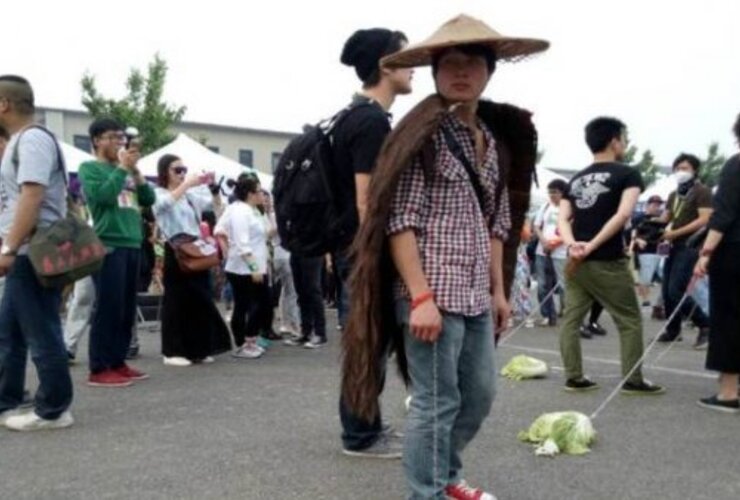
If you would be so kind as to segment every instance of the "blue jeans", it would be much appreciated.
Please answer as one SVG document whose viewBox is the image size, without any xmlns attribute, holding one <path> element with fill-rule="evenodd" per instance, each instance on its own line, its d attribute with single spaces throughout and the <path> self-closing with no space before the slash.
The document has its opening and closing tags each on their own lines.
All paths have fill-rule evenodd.
<svg viewBox="0 0 740 500">
<path fill-rule="evenodd" d="M 674 246 L 665 261 L 664 268 L 664 277 L 662 287 L 666 317 L 672 315 L 687 289 L 693 275 L 693 270 L 698 258 L 698 251 L 684 246 Z M 666 328 L 666 333 L 670 336 L 676 336 L 680 334 L 682 317 L 690 318 L 699 328 L 709 328 L 709 319 L 706 313 L 700 308 L 696 307 L 693 298 L 689 297 L 683 304 L 680 312 Z"/>
<path fill-rule="evenodd" d="M 403 463 L 410 492 L 409 499 L 445 499 L 444 488 L 463 479 L 461 453 L 477 433 L 488 414 L 495 396 L 494 328 L 490 312 L 474 317 L 443 313 L 443 326 L 441 335 L 436 343 L 421 342 L 409 332 L 409 303 L 400 300 L 397 304 L 397 318 L 404 328 L 404 342 L 411 382 L 410 387 L 412 399 L 407 419 Z"/>
<path fill-rule="evenodd" d="M 96 301 L 92 317 L 89 342 L 90 372 L 94 374 L 121 367 L 125 364 L 126 355 L 131 343 L 136 311 L 137 287 L 140 253 L 140 249 L 126 248 L 116 248 L 106 255 L 101 270 L 93 276 L 96 293 Z"/>
<path fill-rule="evenodd" d="M 564 265 L 564 259 L 553 259 L 549 257 L 541 255 L 536 255 L 535 264 L 536 278 L 538 286 L 538 302 L 540 306 L 541 317 L 553 320 L 557 318 L 557 313 L 553 294 L 545 301 L 542 300 L 551 292 L 553 288 L 562 277 Z M 560 292 L 562 296 L 563 287 L 561 287 Z"/>
<path fill-rule="evenodd" d="M 5 293 L 0 303 L 0 365 L 2 369 L 0 375 L 0 412 L 17 407 L 22 401 L 25 381 L 27 356 L 29 348 L 39 379 L 39 386 L 35 396 L 35 413 L 44 419 L 56 419 L 71 405 L 73 392 L 59 313 L 61 298 L 61 290 L 57 288 L 44 288 L 38 281 L 28 258 L 22 255 L 17 257 L 5 280 Z"/>
</svg>

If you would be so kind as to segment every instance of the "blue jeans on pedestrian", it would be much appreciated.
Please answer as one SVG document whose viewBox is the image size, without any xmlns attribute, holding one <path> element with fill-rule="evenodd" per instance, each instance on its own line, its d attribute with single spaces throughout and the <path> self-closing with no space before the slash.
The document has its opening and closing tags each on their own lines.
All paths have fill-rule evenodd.
<svg viewBox="0 0 740 500">
<path fill-rule="evenodd" d="M 673 313 L 686 292 L 693 275 L 694 267 L 698 258 L 698 251 L 682 245 L 672 247 L 671 251 L 664 264 L 664 277 L 662 285 L 662 290 L 666 317 L 670 317 Z M 670 336 L 674 337 L 680 334 L 682 318 L 690 318 L 698 328 L 709 328 L 709 319 L 706 313 L 698 307 L 692 297 L 688 297 L 683 303 L 680 313 L 675 316 L 673 320 L 666 328 L 666 333 Z"/>
<path fill-rule="evenodd" d="M 96 293 L 96 302 L 92 317 L 89 344 L 90 372 L 94 374 L 113 369 L 119 368 L 124 365 L 132 337 L 132 331 L 135 322 L 140 248 L 115 248 L 106 255 L 101 270 L 93 276 Z"/>
<path fill-rule="evenodd" d="M 5 282 L 5 292 L 0 303 L 0 405 L 0 412 L 16 408 L 23 399 L 28 351 L 37 370 L 39 386 L 35 396 L 35 413 L 45 419 L 56 419 L 71 406 L 73 391 L 59 312 L 62 291 L 58 288 L 45 288 L 39 283 L 28 257 L 24 255 L 18 255 L 7 276 Z"/>
<path fill-rule="evenodd" d="M 538 297 L 538 301 L 540 308 L 540 313 L 543 318 L 553 320 L 557 318 L 557 314 L 554 299 L 554 294 L 550 293 L 557 282 L 557 278 L 553 268 L 550 264 L 551 260 L 549 256 L 536 255 L 535 265 Z M 550 294 L 546 301 L 543 299 Z"/>
<path fill-rule="evenodd" d="M 444 488 L 463 479 L 461 453 L 468 443 L 474 438 L 488 414 L 495 396 L 494 328 L 490 311 L 475 317 L 444 313 L 442 332 L 436 343 L 422 342 L 409 332 L 409 301 L 399 301 L 396 308 L 397 318 L 404 328 L 404 344 L 410 378 L 411 404 L 407 419 L 403 463 L 410 492 L 409 499 L 445 499 Z"/>
</svg>

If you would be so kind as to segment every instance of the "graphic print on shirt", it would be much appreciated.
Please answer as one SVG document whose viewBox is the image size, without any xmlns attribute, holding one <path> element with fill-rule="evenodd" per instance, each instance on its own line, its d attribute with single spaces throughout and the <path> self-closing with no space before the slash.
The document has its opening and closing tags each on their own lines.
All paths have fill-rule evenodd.
<svg viewBox="0 0 740 500">
<path fill-rule="evenodd" d="M 129 208 L 138 209 L 139 207 L 138 200 L 136 192 L 136 187 L 134 182 L 132 178 L 127 178 L 124 188 L 121 192 L 118 197 L 118 208 Z"/>
<path fill-rule="evenodd" d="M 571 195 L 575 200 L 577 208 L 582 209 L 587 209 L 591 208 L 597 203 L 598 199 L 602 194 L 609 193 L 610 189 L 606 186 L 606 182 L 611 178 L 611 173 L 605 172 L 601 173 L 596 173 L 585 175 L 573 181 L 571 188 Z"/>
</svg>

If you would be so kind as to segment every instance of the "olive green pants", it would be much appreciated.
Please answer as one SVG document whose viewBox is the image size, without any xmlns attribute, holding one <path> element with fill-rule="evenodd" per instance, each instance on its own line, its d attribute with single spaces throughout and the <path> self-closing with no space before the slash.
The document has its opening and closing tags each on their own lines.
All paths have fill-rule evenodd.
<svg viewBox="0 0 740 500">
<path fill-rule="evenodd" d="M 560 349 L 567 379 L 577 379 L 583 376 L 583 368 L 579 329 L 593 302 L 599 301 L 612 317 L 619 331 L 622 373 L 626 375 L 643 355 L 642 319 L 634 286 L 634 281 L 628 265 L 628 258 L 612 261 L 588 261 L 581 263 L 573 276 L 566 278 L 565 309 L 564 318 L 560 332 Z M 639 367 L 630 378 L 629 382 L 639 382 L 643 379 Z"/>
</svg>

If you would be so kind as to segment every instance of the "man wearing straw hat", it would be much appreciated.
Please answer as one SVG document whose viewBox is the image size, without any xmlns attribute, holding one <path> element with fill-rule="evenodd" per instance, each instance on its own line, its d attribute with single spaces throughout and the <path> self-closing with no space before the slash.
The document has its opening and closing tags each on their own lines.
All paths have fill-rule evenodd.
<svg viewBox="0 0 740 500">
<path fill-rule="evenodd" d="M 383 379 L 375 361 L 391 343 L 412 395 L 407 424 L 403 460 L 411 498 L 493 499 L 493 495 L 468 485 L 463 476 L 460 453 L 473 438 L 488 414 L 494 397 L 494 338 L 506 323 L 509 312 L 506 295 L 513 274 L 518 236 L 527 210 L 536 153 L 536 134 L 529 111 L 480 99 L 498 61 L 513 60 L 547 49 L 546 41 L 502 36 L 479 20 L 462 15 L 446 23 L 427 40 L 384 58 L 380 64 L 390 68 L 431 65 L 437 91 L 410 111 L 389 136 L 382 149 L 369 188 L 367 215 L 355 240 L 356 259 L 352 285 L 352 307 L 344 339 L 343 394 L 349 406 L 369 420 L 378 414 L 377 388 Z"/>
</svg>

